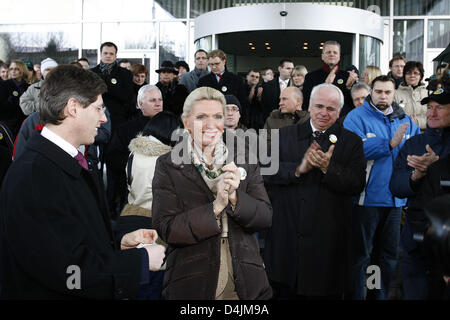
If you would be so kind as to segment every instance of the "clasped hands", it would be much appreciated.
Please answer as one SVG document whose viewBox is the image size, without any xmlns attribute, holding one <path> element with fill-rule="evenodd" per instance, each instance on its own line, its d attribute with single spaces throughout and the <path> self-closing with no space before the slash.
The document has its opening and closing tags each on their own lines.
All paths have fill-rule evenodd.
<svg viewBox="0 0 450 320">
<path fill-rule="evenodd" d="M 420 179 L 426 175 L 426 172 L 429 166 L 436 161 L 439 160 L 439 156 L 435 154 L 435 153 L 427 143 L 426 147 L 426 152 L 422 156 L 412 155 L 407 156 L 407 165 L 415 169 L 414 170 L 410 178 L 414 181 Z"/>
<path fill-rule="evenodd" d="M 165 254 L 165 247 L 161 245 L 155 243 L 158 238 L 157 230 L 149 229 L 140 229 L 135 231 L 128 233 L 123 236 L 121 240 L 121 250 L 125 250 L 135 248 L 140 244 L 152 244 L 152 245 L 142 247 L 147 250 L 149 260 L 149 269 L 152 271 L 156 271 L 160 270 L 164 260 Z"/>
<path fill-rule="evenodd" d="M 305 153 L 301 163 L 296 169 L 296 177 L 306 173 L 310 171 L 314 168 L 320 169 L 323 173 L 327 172 L 330 161 L 336 145 L 331 145 L 329 149 L 326 153 L 322 151 L 320 145 L 314 140 L 310 146 Z"/>
<path fill-rule="evenodd" d="M 240 172 L 234 162 L 232 162 L 222 167 L 223 174 L 221 175 L 217 184 L 217 194 L 216 198 L 213 203 L 213 208 L 216 218 L 227 206 L 230 202 L 234 207 L 237 202 L 237 195 L 236 191 L 239 186 L 240 182 Z"/>
</svg>

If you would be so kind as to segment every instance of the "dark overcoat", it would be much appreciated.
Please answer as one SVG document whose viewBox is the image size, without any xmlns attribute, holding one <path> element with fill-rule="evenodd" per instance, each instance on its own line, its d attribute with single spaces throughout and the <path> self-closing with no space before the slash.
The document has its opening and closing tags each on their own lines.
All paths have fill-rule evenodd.
<svg viewBox="0 0 450 320">
<path fill-rule="evenodd" d="M 242 78 L 226 70 L 225 70 L 220 81 L 218 82 L 215 74 L 211 72 L 204 76 L 199 79 L 197 87 L 210 87 L 215 89 L 219 91 L 225 95 L 234 95 L 239 101 L 241 105 L 242 109 L 241 116 L 245 116 L 248 106 L 248 97 L 246 85 Z"/>
<path fill-rule="evenodd" d="M 117 65 L 114 67 L 109 75 L 102 74 L 99 64 L 97 66 L 91 69 L 90 70 L 96 73 L 105 81 L 108 91 L 102 95 L 104 104 L 110 113 L 112 129 L 113 132 L 122 123 L 130 119 L 133 114 L 135 114 L 136 109 L 135 102 L 136 101 L 132 79 L 133 75 L 130 71 Z"/>
<path fill-rule="evenodd" d="M 263 121 L 265 122 L 270 115 L 272 111 L 279 108 L 279 104 L 281 91 L 279 81 L 279 76 L 277 75 L 271 80 L 267 82 L 262 85 L 263 91 L 261 99 L 261 103 L 263 115 Z M 291 83 L 290 79 L 287 85 L 289 87 Z"/>
<path fill-rule="evenodd" d="M 162 294 L 165 299 L 183 299 L 214 300 L 218 281 L 220 261 L 221 232 L 213 211 L 214 196 L 195 167 L 191 164 L 176 164 L 171 160 L 176 158 L 185 143 L 184 139 L 169 153 L 158 158 L 153 181 L 153 201 L 152 205 L 153 225 L 164 242 L 169 245 L 166 253 L 167 263 Z M 250 300 L 257 299 L 269 299 L 272 294 L 254 233 L 271 225 L 272 209 L 257 165 L 239 164 L 247 171 L 247 178 L 241 182 L 237 191 L 238 200 L 234 212 L 229 204 L 225 211 L 228 216 L 228 236 L 232 260 L 236 291 L 240 299 Z"/>
<path fill-rule="evenodd" d="M 82 169 L 76 160 L 56 145 L 39 134 L 34 134 L 27 143 L 25 152 L 11 166 L 5 178 L 0 197 L 0 278 L 3 297 L 9 299 L 71 299 L 75 298 L 114 299 L 132 298 L 137 294 L 141 278 L 142 258 L 138 249 L 116 250 L 117 245 L 112 232 L 104 194 L 96 174 Z M 76 284 L 75 280 L 68 278 L 77 274 L 71 266 L 79 267 L 80 289 L 72 288 L 66 284 Z"/>
<path fill-rule="evenodd" d="M 18 87 L 12 78 L 4 81 L 0 81 L 0 120 L 4 122 L 8 126 L 12 133 L 15 139 L 18 132 L 23 121 L 26 117 L 23 112 L 20 106 L 20 97 L 28 87 L 28 83 L 24 82 Z"/>
<path fill-rule="evenodd" d="M 319 296 L 342 294 L 348 285 L 351 269 L 350 258 L 352 196 L 356 196 L 363 190 L 365 183 L 365 162 L 361 138 L 336 123 L 326 130 L 320 142 L 321 148 L 325 153 L 331 145 L 329 137 L 333 133 L 338 139 L 326 174 L 317 168 L 297 178 L 295 174 L 296 167 L 300 164 L 306 151 L 313 140 L 310 120 L 304 123 L 286 127 L 280 129 L 279 169 L 277 174 L 264 177 L 266 183 L 270 184 L 272 191 L 273 221 L 266 237 L 264 256 L 269 279 L 292 288 L 300 295 Z"/>
</svg>

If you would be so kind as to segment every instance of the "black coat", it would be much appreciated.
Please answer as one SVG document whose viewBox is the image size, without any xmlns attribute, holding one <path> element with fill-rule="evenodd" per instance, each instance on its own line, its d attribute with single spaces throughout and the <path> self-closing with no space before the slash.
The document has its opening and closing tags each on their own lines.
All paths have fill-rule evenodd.
<svg viewBox="0 0 450 320">
<path fill-rule="evenodd" d="M 210 87 L 216 89 L 225 95 L 234 95 L 239 101 L 241 105 L 241 116 L 246 114 L 247 110 L 248 101 L 247 86 L 244 82 L 242 78 L 232 73 L 225 70 L 220 81 L 218 82 L 215 74 L 211 72 L 204 76 L 199 79 L 197 87 Z"/>
<path fill-rule="evenodd" d="M 308 111 L 310 101 L 310 97 L 313 87 L 320 84 L 324 83 L 330 72 L 324 70 L 323 66 L 322 68 L 308 73 L 306 74 L 305 79 L 302 90 L 303 96 L 303 101 L 302 110 Z M 336 76 L 332 84 L 338 87 L 342 92 L 344 96 L 344 104 L 339 117 L 343 117 L 354 108 L 352 99 L 350 94 L 350 90 L 346 88 L 346 83 L 349 77 L 349 73 L 340 69 L 336 72 Z"/>
<path fill-rule="evenodd" d="M 156 86 L 160 89 L 162 96 L 163 102 L 163 106 L 164 110 L 172 113 L 178 117 L 182 114 L 183 110 L 183 106 L 186 99 L 189 93 L 185 86 L 177 83 L 179 82 L 175 79 L 167 86 L 160 82 L 156 83 Z"/>
<path fill-rule="evenodd" d="M 111 118 L 112 132 L 122 123 L 130 119 L 135 112 L 136 107 L 135 102 L 134 89 L 132 79 L 133 75 L 130 71 L 117 65 L 113 69 L 109 75 L 105 75 L 101 73 L 100 65 L 98 65 L 90 70 L 99 75 L 105 82 L 108 88 L 108 91 L 102 95 L 104 104 L 109 110 Z"/>
<path fill-rule="evenodd" d="M 365 183 L 365 160 L 361 138 L 336 123 L 326 131 L 320 145 L 325 153 L 332 143 L 327 139 L 331 133 L 337 137 L 337 143 L 326 175 L 316 168 L 299 178 L 295 177 L 295 169 L 301 162 L 306 151 L 312 142 L 312 132 L 310 121 L 304 123 L 280 128 L 279 169 L 277 174 L 270 176 L 264 176 L 265 182 L 271 185 L 273 193 L 271 197 L 273 212 L 272 226 L 267 233 L 264 253 L 267 272 L 270 280 L 291 287 L 300 295 L 319 296 L 342 294 L 351 285 L 350 276 L 352 271 L 351 258 L 351 220 L 352 196 L 356 196 L 363 190 Z"/>
<path fill-rule="evenodd" d="M 261 104 L 263 112 L 263 124 L 269 116 L 272 111 L 279 108 L 280 94 L 281 93 L 279 81 L 279 76 L 275 76 L 273 79 L 263 84 L 263 91 L 261 99 Z M 290 79 L 287 85 L 290 86 Z"/>
<path fill-rule="evenodd" d="M 81 298 L 112 299 L 133 298 L 137 293 L 141 278 L 142 258 L 137 248 L 119 252 L 113 236 L 103 190 L 96 174 L 91 171 L 83 170 L 76 160 L 60 148 L 39 134 L 34 134 L 30 139 L 23 154 L 11 166 L 5 178 L 0 195 L 0 278 L 2 289 L 2 297 L 10 299 L 66 299 Z M 74 272 L 67 273 L 68 267 L 72 265 L 79 266 L 81 274 L 81 288 L 69 290 L 67 286 L 68 279 Z"/>
<path fill-rule="evenodd" d="M 8 126 L 12 133 L 15 138 L 18 132 L 23 121 L 26 117 L 20 107 L 20 96 L 25 92 L 29 85 L 25 81 L 18 87 L 12 79 L 9 79 L 4 81 L 0 81 L 0 120 L 4 122 Z"/>
</svg>

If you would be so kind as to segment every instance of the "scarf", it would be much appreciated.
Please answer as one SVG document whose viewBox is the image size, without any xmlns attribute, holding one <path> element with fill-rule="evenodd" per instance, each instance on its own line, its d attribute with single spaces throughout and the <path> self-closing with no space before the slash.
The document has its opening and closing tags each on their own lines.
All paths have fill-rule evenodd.
<svg viewBox="0 0 450 320">
<path fill-rule="evenodd" d="M 110 64 L 106 64 L 102 62 L 100 62 L 100 69 L 102 74 L 105 75 L 110 75 L 113 69 L 117 64 L 117 60 Z"/>
<path fill-rule="evenodd" d="M 223 173 L 222 168 L 225 164 L 228 156 L 228 150 L 224 142 L 221 140 L 217 143 L 214 150 L 213 159 L 211 163 L 208 163 L 205 156 L 201 150 L 194 142 L 190 134 L 188 137 L 188 150 L 190 157 L 191 161 L 194 166 L 201 174 L 203 179 L 209 188 L 213 193 L 216 198 L 217 192 L 217 183 L 219 180 L 221 174 Z"/>
</svg>

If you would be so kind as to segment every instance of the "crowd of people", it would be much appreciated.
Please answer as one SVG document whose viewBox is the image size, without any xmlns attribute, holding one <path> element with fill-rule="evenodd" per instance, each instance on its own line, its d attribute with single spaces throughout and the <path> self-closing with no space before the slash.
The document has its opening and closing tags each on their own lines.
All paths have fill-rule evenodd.
<svg viewBox="0 0 450 320">
<path fill-rule="evenodd" d="M 361 72 L 354 66 L 341 66 L 341 45 L 334 40 L 323 44 L 321 68 L 311 71 L 289 59 L 282 59 L 276 68 L 250 69 L 244 78 L 227 70 L 227 54 L 219 49 L 210 52 L 200 49 L 195 52 L 193 69 L 184 61 L 163 61 L 157 71 L 160 80 L 155 84 L 148 84 L 148 67 L 117 59 L 118 46 L 109 41 L 100 45 L 100 64 L 91 67 L 85 57 L 63 66 L 50 57 L 33 66 L 18 60 L 0 64 L 0 284 L 1 297 L 20 299 L 69 299 L 73 298 L 166 300 L 175 299 L 242 300 L 265 299 L 389 299 L 401 252 L 401 279 L 404 299 L 449 298 L 449 272 L 434 251 L 416 239 L 425 236 L 432 225 L 425 212 L 430 201 L 446 193 L 450 178 L 450 67 L 442 65 L 426 86 L 423 63 L 395 55 L 389 63 L 390 72 L 384 76 L 379 66 L 366 66 Z M 372 286 L 367 283 L 373 266 L 379 273 Z M 267 149 L 268 161 L 260 152 Z"/>
</svg>

